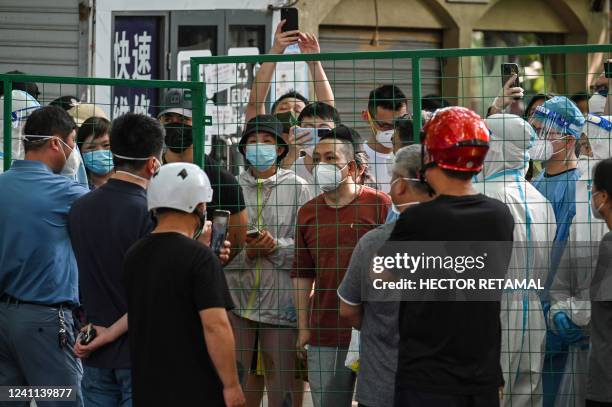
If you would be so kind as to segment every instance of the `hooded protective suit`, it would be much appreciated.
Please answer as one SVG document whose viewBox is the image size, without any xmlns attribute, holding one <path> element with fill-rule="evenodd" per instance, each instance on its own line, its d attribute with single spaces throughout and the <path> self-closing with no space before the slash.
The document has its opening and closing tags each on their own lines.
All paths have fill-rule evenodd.
<svg viewBox="0 0 612 407">
<path fill-rule="evenodd" d="M 549 251 L 544 243 L 553 240 L 556 225 L 553 209 L 549 202 L 524 178 L 529 161 L 528 150 L 536 136 L 533 128 L 517 115 L 497 114 L 487 118 L 486 123 L 492 132 L 489 151 L 485 160 L 483 171 L 478 176 L 475 186 L 479 192 L 506 203 L 515 220 L 514 239 L 515 248 L 512 255 L 507 278 L 516 279 L 540 279 L 544 285 L 549 265 Z M 502 341 L 501 363 L 505 381 L 503 406 L 542 406 L 542 381 L 541 374 L 543 366 L 546 327 L 540 299 L 536 292 L 515 291 L 503 294 L 501 307 Z"/>
<path fill-rule="evenodd" d="M 12 140 L 12 146 L 11 159 L 16 160 L 23 159 L 25 154 L 22 139 L 22 130 L 31 113 L 35 110 L 41 107 L 38 101 L 26 92 L 19 90 L 12 90 L 12 103 L 11 126 L 12 132 L 11 136 Z M 3 134 L 4 124 L 4 96 L 0 96 L 0 134 Z M 0 173 L 2 173 L 4 168 L 1 161 L 4 159 L 4 143 L 0 143 Z"/>
<path fill-rule="evenodd" d="M 578 166 L 582 173 L 576 184 L 576 214 L 570 229 L 566 247 L 550 291 L 551 301 L 551 309 L 549 315 L 549 322 L 554 331 L 558 329 L 554 321 L 555 317 L 558 313 L 564 313 L 581 330 L 582 339 L 569 344 L 569 357 L 554 406 L 583 406 L 586 395 L 586 383 L 588 368 L 588 340 L 591 311 L 589 293 L 592 277 L 596 268 L 600 241 L 608 230 L 605 221 L 593 217 L 591 210 L 591 191 L 593 170 L 597 163 L 612 156 L 611 134 L 612 128 L 611 118 L 589 115 L 585 128 L 589 141 L 591 154 L 579 156 Z"/>
<path fill-rule="evenodd" d="M 249 218 L 249 228 L 266 229 L 276 239 L 276 250 L 269 256 L 249 259 L 243 249 L 224 269 L 229 288 L 236 308 L 232 311 L 243 318 L 273 325 L 296 326 L 297 316 L 293 301 L 293 293 L 290 272 L 292 267 L 294 251 L 294 240 L 298 209 L 313 198 L 306 182 L 292 171 L 279 168 L 276 174 L 267 179 L 256 179 L 249 170 L 242 172 L 239 177 L 239 182 L 242 188 Z"/>
</svg>

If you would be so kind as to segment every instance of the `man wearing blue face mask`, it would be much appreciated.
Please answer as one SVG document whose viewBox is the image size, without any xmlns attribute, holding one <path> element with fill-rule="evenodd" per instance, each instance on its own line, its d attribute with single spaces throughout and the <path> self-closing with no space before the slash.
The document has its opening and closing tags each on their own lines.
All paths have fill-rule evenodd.
<svg viewBox="0 0 612 407">
<path fill-rule="evenodd" d="M 269 406 L 292 405 L 295 367 L 296 313 L 292 295 L 290 273 L 293 260 L 295 228 L 298 209 L 313 197 L 306 182 L 292 171 L 278 168 L 289 149 L 282 137 L 282 124 L 272 115 L 259 115 L 248 121 L 239 144 L 239 150 L 244 156 L 249 166 L 239 177 L 249 218 L 249 229 L 245 247 L 225 268 L 225 275 L 236 307 L 230 315 L 236 342 L 239 377 L 247 395 L 255 390 L 247 380 L 253 356 L 261 351 Z"/>
<path fill-rule="evenodd" d="M 368 157 L 371 168 L 380 190 L 388 193 L 390 189 L 390 175 L 387 168 L 389 160 L 392 160 L 393 148 L 393 143 L 395 124 L 395 119 L 399 118 L 407 113 L 407 102 L 406 97 L 402 91 L 397 87 L 393 85 L 383 85 L 371 91 L 369 97 L 367 109 L 361 112 L 362 119 L 368 124 L 371 129 L 371 133 L 367 141 L 364 145 L 364 150 Z"/>
<path fill-rule="evenodd" d="M 110 148 L 110 131 L 111 123 L 106 118 L 93 116 L 85 120 L 77 132 L 77 143 L 80 147 L 83 159 L 87 172 L 90 189 L 96 189 L 106 183 L 113 173 L 114 167 L 111 149 Z"/>
</svg>

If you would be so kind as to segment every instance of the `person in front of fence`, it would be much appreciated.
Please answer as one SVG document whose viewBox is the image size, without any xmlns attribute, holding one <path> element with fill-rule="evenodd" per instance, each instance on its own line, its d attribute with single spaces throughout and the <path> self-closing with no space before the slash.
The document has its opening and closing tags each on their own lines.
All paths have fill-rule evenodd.
<svg viewBox="0 0 612 407">
<path fill-rule="evenodd" d="M 85 404 L 108 407 L 128 407 L 132 405 L 132 391 L 127 321 L 128 301 L 123 276 L 123 262 L 125 254 L 134 243 L 151 232 L 155 224 L 146 204 L 146 189 L 151 179 L 160 169 L 164 135 L 164 129 L 156 120 L 140 114 L 127 113 L 114 120 L 110 133 L 111 155 L 117 170 L 106 183 L 75 202 L 69 214 L 69 231 L 79 270 L 81 298 L 87 321 L 92 324 L 97 333 L 95 339 L 87 345 L 76 343 L 75 352 L 83 360 L 84 372 L 82 387 Z"/>
<path fill-rule="evenodd" d="M 477 177 L 476 190 L 485 195 L 505 203 L 514 219 L 514 242 L 522 243 L 514 249 L 507 278 L 523 280 L 538 278 L 544 284 L 549 268 L 549 256 L 548 243 L 553 240 L 555 232 L 555 219 L 552 207 L 546 198 L 524 179 L 529 160 L 527 152 L 536 138 L 536 133 L 531 125 L 518 116 L 510 114 L 494 114 L 484 120 L 491 131 L 490 147 L 485 160 L 483 170 Z M 529 407 L 542 406 L 542 371 L 544 362 L 546 327 L 541 301 L 536 292 L 514 291 L 502 295 L 501 318 L 502 336 L 501 365 L 505 380 L 503 406 L 514 407 Z"/>
<path fill-rule="evenodd" d="M 316 146 L 313 152 L 315 183 L 324 192 L 304 205 L 298 213 L 294 263 L 292 273 L 295 301 L 298 318 L 298 338 L 296 346 L 301 357 L 308 357 L 308 375 L 314 407 L 345 407 L 351 405 L 355 378 L 353 372 L 344 365 L 351 336 L 351 324 L 339 317 L 339 301 L 336 291 L 347 269 L 354 246 L 363 235 L 377 226 L 384 223 L 391 201 L 387 194 L 354 182 L 358 174 L 352 136 L 349 128 L 341 126 L 328 135 L 323 136 Z M 310 296 L 314 282 L 314 293 L 312 302 Z"/>
<path fill-rule="evenodd" d="M 536 189 L 549 200 L 553 207 L 557 226 L 552 246 L 551 267 L 545 286 L 547 290 L 551 287 L 567 242 L 571 225 L 576 212 L 576 182 L 580 177 L 575 150 L 576 141 L 580 138 L 585 121 L 584 117 L 575 104 L 564 96 L 555 96 L 536 107 L 530 121 L 536 130 L 538 138 L 530 149 L 529 154 L 534 161 L 544 161 L 544 170 L 531 181 Z M 546 352 L 543 379 L 544 407 L 552 407 L 558 391 L 567 358 L 568 342 L 548 329 L 546 343 Z M 550 307 L 550 299 L 545 294 L 544 309 L 547 320 Z"/>
<path fill-rule="evenodd" d="M 244 246 L 245 242 L 248 220 L 248 216 L 245 206 L 243 192 L 237 180 L 223 165 L 207 154 L 204 158 L 204 165 L 203 169 L 207 175 L 213 187 L 213 199 L 207 206 L 207 215 L 212 221 L 215 209 L 230 211 L 228 233 L 228 239 L 232 244 L 230 257 L 236 256 Z M 164 159 L 164 163 L 183 162 L 193 163 L 192 109 L 192 101 L 185 98 L 184 89 L 173 88 L 167 91 L 164 100 L 164 108 L 157 117 L 166 130 Z"/>
<path fill-rule="evenodd" d="M 599 250 L 596 270 L 590 287 L 591 309 L 591 349 L 589 358 L 588 381 L 585 407 L 612 407 L 612 350 L 610 346 L 612 342 L 612 286 L 611 282 L 612 262 L 612 233 L 608 230 L 612 229 L 612 159 L 608 158 L 598 163 L 594 168 L 591 206 L 593 218 L 605 221 L 608 231 L 601 240 Z"/>
<path fill-rule="evenodd" d="M 225 273 L 235 306 L 230 316 L 237 344 L 238 372 L 250 405 L 258 405 L 258 391 L 247 384 L 252 358 L 261 353 L 269 406 L 279 406 L 292 405 L 295 368 L 295 349 L 297 317 L 293 299 L 290 273 L 293 261 L 295 229 L 298 209 L 313 197 L 306 183 L 292 171 L 279 168 L 280 163 L 288 151 L 288 146 L 282 138 L 282 125 L 273 115 L 260 115 L 248 121 L 239 144 L 239 149 L 250 167 L 239 176 L 249 216 L 249 230 L 254 233 L 248 237 L 245 249 L 226 266 Z"/>
<path fill-rule="evenodd" d="M 74 171 L 79 165 L 75 142 L 76 126 L 73 119 L 63 110 L 49 105 L 34 111 L 26 121 L 23 131 L 25 159 L 15 161 L 10 170 L 0 175 L 0 206 L 0 227 L 4 237 L 0 241 L 0 342 L 0 386 L 50 386 L 71 387 L 76 394 L 76 401 L 70 404 L 50 402 L 44 404 L 82 406 L 81 384 L 82 365 L 71 350 L 76 340 L 75 324 L 71 310 L 79 304 L 77 265 L 68 232 L 68 213 L 75 200 L 87 193 L 88 189 L 65 177 L 57 175 L 64 169 Z"/>
<path fill-rule="evenodd" d="M 370 126 L 371 132 L 364 146 L 364 151 L 368 155 L 374 178 L 375 178 L 379 187 L 383 192 L 388 193 L 390 189 L 390 177 L 387 167 L 388 163 L 392 161 L 394 126 L 394 120 L 406 114 L 407 110 L 407 102 L 406 97 L 402 91 L 395 85 L 383 85 L 371 91 L 369 95 L 367 109 L 362 111 L 361 115 L 363 120 Z"/>
<path fill-rule="evenodd" d="M 314 148 L 320 136 L 311 134 L 303 129 L 323 129 L 323 131 L 330 131 L 341 123 L 340 117 L 338 112 L 335 107 L 323 102 L 314 102 L 307 105 L 301 112 L 297 120 L 298 124 L 290 129 L 289 140 L 294 140 L 299 153 L 304 152 L 301 156 L 295 160 L 289 168 L 293 170 L 297 175 L 306 181 L 313 197 L 321 193 L 316 188 L 313 172 L 314 165 L 312 157 Z M 300 133 L 302 137 L 295 137 L 295 133 Z"/>
<path fill-rule="evenodd" d="M 212 200 L 212 190 L 210 182 L 203 170 L 191 163 L 171 163 L 161 167 L 147 188 L 147 208 L 154 212 L 158 222 L 153 232 L 136 242 L 126 254 L 123 269 L 127 295 L 134 406 L 177 405 L 189 405 L 237 407 L 245 407 L 245 399 L 239 383 L 234 353 L 235 343 L 227 313 L 233 306 L 219 259 L 210 248 L 210 222 L 206 222 L 206 204 Z M 222 261 L 228 261 L 228 252 L 219 255 Z"/>
<path fill-rule="evenodd" d="M 372 258 L 389 238 L 396 222 L 389 222 L 367 233 L 359 240 L 352 254 L 349 266 L 337 292 L 340 299 L 340 315 L 349 321 L 354 328 L 360 330 L 360 353 L 356 397 L 360 407 L 384 407 L 393 406 L 395 377 L 397 362 L 397 346 L 399 339 L 398 322 L 399 302 L 368 301 L 363 295 L 363 285 L 370 270 Z M 419 179 L 421 167 L 421 145 L 412 145 L 396 151 L 393 165 L 390 194 L 394 207 L 400 213 L 409 207 L 432 199 L 429 187 Z"/>
<path fill-rule="evenodd" d="M 100 187 L 108 181 L 113 173 L 114 167 L 113 162 L 113 158 L 110 146 L 110 135 L 109 135 L 111 124 L 106 118 L 93 116 L 85 120 L 77 132 L 77 145 L 79 145 L 87 172 L 90 190 L 93 190 Z"/>
<path fill-rule="evenodd" d="M 429 301 L 411 302 L 407 301 L 400 304 L 399 317 L 399 350 L 396 380 L 395 407 L 454 407 L 499 406 L 499 389 L 503 384 L 500 357 L 501 334 L 499 301 L 476 302 L 458 301 Z M 437 111 L 425 128 L 423 173 L 424 179 L 438 195 L 434 200 L 410 207 L 403 211 L 396 223 L 389 242 L 420 241 L 443 242 L 448 241 L 513 242 L 514 220 L 507 206 L 501 202 L 478 193 L 472 184 L 472 178 L 480 172 L 489 146 L 489 131 L 480 116 L 468 109 L 461 107 L 449 107 Z M 510 254 L 501 249 L 499 262 L 509 260 Z"/>
</svg>

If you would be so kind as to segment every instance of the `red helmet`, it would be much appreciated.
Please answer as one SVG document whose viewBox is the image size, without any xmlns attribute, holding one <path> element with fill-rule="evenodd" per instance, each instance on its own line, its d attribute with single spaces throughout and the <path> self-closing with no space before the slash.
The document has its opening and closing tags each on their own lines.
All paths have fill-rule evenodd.
<svg viewBox="0 0 612 407">
<path fill-rule="evenodd" d="M 489 148 L 489 131 L 484 121 L 478 114 L 471 110 L 463 107 L 454 106 L 437 110 L 434 115 L 424 128 L 425 134 L 424 146 L 425 150 L 424 166 L 435 164 L 441 168 L 450 170 L 478 172 L 482 169 L 484 160 Z"/>
</svg>

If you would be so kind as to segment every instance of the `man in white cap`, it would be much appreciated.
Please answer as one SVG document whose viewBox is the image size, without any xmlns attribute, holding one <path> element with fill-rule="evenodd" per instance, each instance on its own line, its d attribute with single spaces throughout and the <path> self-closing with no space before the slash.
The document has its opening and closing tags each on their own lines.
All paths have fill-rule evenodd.
<svg viewBox="0 0 612 407">
<path fill-rule="evenodd" d="M 235 343 L 227 313 L 233 306 L 219 261 L 211 249 L 197 240 L 206 226 L 206 204 L 212 200 L 212 190 L 209 179 L 198 166 L 188 163 L 174 163 L 163 166 L 150 182 L 147 192 L 147 207 L 157 215 L 158 223 L 153 232 L 133 245 L 126 255 L 124 268 L 128 297 L 128 320 L 130 328 L 130 353 L 132 365 L 133 399 L 135 406 L 164 405 L 195 405 L 241 407 L 246 403 L 239 382 L 234 352 Z"/>
</svg>

